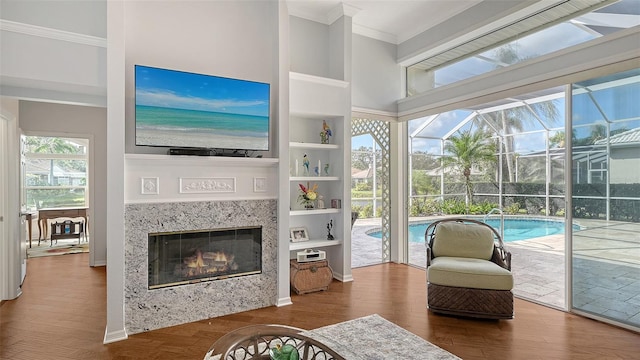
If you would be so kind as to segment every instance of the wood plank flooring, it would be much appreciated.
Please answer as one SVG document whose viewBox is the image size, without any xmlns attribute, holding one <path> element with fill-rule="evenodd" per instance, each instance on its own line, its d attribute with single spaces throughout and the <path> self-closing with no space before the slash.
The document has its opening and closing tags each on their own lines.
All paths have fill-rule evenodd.
<svg viewBox="0 0 640 360">
<path fill-rule="evenodd" d="M 127 340 L 107 345 L 102 344 L 106 322 L 106 272 L 104 267 L 88 268 L 88 253 L 28 259 L 28 276 L 23 286 L 23 295 L 15 300 L 3 302 L 0 306 L 0 359 L 24 360 L 45 359 L 201 359 L 214 341 L 226 332 L 245 325 L 261 323 L 276 323 L 311 329 L 375 313 L 464 359 L 640 359 L 640 334 L 517 299 L 515 305 L 516 319 L 507 321 L 482 321 L 434 315 L 426 310 L 425 271 L 402 265 L 387 264 L 355 269 L 353 283 L 332 282 L 329 291 L 293 296 L 293 306 L 271 307 L 133 335 Z"/>
</svg>

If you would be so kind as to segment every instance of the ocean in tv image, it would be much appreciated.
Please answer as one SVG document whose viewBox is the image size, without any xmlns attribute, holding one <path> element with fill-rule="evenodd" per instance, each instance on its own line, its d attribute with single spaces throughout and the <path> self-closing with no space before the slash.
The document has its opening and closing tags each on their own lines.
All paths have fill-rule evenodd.
<svg viewBox="0 0 640 360">
<path fill-rule="evenodd" d="M 136 130 L 136 145 L 142 145 L 176 147 L 197 147 L 227 149 L 268 150 L 269 146 L 269 84 L 161 69 L 136 65 L 136 104 L 135 108 Z"/>
<path fill-rule="evenodd" d="M 148 143 L 138 143 L 138 145 L 163 145 L 179 147 L 202 147 L 233 148 L 238 147 L 239 143 L 247 143 L 247 147 L 240 147 L 244 149 L 266 149 L 268 137 L 268 117 L 178 109 L 136 105 L 136 129 L 138 140 L 144 140 L 147 133 Z M 261 147 L 260 142 L 265 142 Z M 164 136 L 165 140 L 160 140 Z M 204 141 L 199 141 L 202 137 Z M 216 142 L 215 138 L 220 138 Z"/>
</svg>

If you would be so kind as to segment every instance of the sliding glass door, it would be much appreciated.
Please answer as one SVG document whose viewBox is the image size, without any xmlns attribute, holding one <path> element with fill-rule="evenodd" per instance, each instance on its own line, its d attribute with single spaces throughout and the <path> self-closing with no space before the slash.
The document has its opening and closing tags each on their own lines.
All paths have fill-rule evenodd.
<svg viewBox="0 0 640 360">
<path fill-rule="evenodd" d="M 640 326 L 640 69 L 633 70 L 573 84 L 571 101 L 572 115 L 572 198 L 573 220 L 580 228 L 572 232 L 572 254 L 571 258 L 572 284 L 572 309 L 636 328 Z"/>
</svg>

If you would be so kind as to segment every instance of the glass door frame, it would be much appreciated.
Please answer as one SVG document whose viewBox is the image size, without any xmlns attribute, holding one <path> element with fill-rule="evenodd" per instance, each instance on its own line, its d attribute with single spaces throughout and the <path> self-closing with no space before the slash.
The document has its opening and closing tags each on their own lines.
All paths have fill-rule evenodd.
<svg viewBox="0 0 640 360">
<path fill-rule="evenodd" d="M 574 231 L 572 226 L 565 226 L 565 239 L 566 243 L 565 248 L 565 271 L 566 275 L 565 282 L 565 303 L 567 311 L 589 318 L 634 331 L 640 331 L 639 327 L 601 315 L 578 308 L 574 305 L 574 296 L 575 292 L 574 283 L 575 276 L 574 271 Z M 574 218 L 573 214 L 574 204 L 573 154 L 574 106 L 574 82 L 566 84 L 565 93 L 566 118 L 565 131 L 566 156 L 565 163 L 565 179 L 567 196 L 565 197 L 566 209 L 566 223 L 573 224 Z M 611 165 L 610 161 L 611 157 L 609 141 L 607 141 L 607 147 L 606 198 L 603 200 L 607 201 L 606 210 L 606 222 L 610 221 L 610 203 Z M 608 75 L 615 74 L 622 71 L 619 70 L 593 76 L 590 80 L 604 77 Z M 606 136 L 608 140 L 611 136 L 610 131 L 610 124 L 607 122 Z"/>
</svg>

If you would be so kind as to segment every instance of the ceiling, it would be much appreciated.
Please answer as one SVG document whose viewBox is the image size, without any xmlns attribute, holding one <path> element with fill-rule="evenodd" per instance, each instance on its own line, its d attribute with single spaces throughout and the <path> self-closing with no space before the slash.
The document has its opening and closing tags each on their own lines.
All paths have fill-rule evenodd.
<svg viewBox="0 0 640 360">
<path fill-rule="evenodd" d="M 326 24 L 330 24 L 336 18 L 332 18 L 332 14 L 343 8 L 352 14 L 354 32 L 363 35 L 396 44 L 403 42 L 420 33 L 447 20 L 453 16 L 485 0 L 341 0 L 287 0 L 287 6 L 290 14 L 299 17 Z"/>
</svg>

